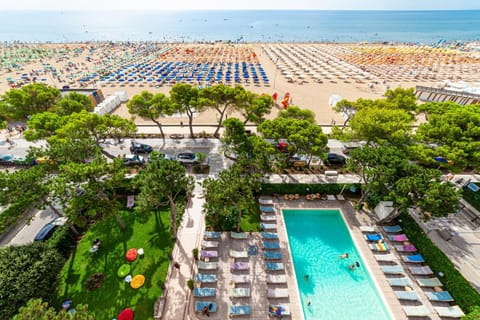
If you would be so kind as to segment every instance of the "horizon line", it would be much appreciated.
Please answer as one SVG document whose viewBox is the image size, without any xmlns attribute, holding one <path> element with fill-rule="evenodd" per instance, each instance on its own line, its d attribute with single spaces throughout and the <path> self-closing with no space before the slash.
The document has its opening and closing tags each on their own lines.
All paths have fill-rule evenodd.
<svg viewBox="0 0 480 320">
<path fill-rule="evenodd" d="M 308 8 L 236 8 L 217 8 L 205 9 L 201 8 L 181 9 L 163 9 L 157 8 L 153 9 L 125 8 L 113 9 L 101 8 L 93 10 L 94 9 L 84 9 L 86 8 L 78 9 L 43 8 L 33 9 L 4 9 L 3 12 L 10 12 L 15 11 L 20 12 L 25 11 L 52 12 L 50 11 L 71 12 L 82 12 L 115 11 L 150 11 L 155 12 L 162 11 L 166 12 L 179 11 L 251 11 L 364 11 L 362 12 L 371 11 L 381 11 L 385 12 L 394 11 L 398 12 L 401 11 L 406 12 L 429 11 L 480 11 L 480 6 L 479 8 L 461 9 L 372 9 L 330 9 Z"/>
</svg>

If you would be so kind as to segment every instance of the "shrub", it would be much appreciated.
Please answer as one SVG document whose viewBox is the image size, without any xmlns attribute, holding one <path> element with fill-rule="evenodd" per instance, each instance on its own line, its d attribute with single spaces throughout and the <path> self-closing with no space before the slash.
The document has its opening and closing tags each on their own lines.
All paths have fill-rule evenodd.
<svg viewBox="0 0 480 320">
<path fill-rule="evenodd" d="M 193 256 L 195 260 L 198 260 L 198 255 L 199 251 L 198 248 L 194 248 L 192 251 Z"/>
<path fill-rule="evenodd" d="M 190 290 L 193 290 L 194 288 L 194 280 L 190 279 L 187 281 L 187 285 Z"/>
<path fill-rule="evenodd" d="M 339 194 L 343 190 L 343 194 L 350 196 L 358 196 L 360 191 L 360 184 L 290 184 L 286 183 L 284 184 L 262 184 L 261 189 L 259 193 L 262 195 L 283 194 L 298 194 L 302 195 L 314 193 L 329 194 Z M 354 187 L 355 191 L 353 193 L 352 191 Z"/>
<path fill-rule="evenodd" d="M 76 242 L 75 237 L 71 231 L 65 224 L 64 226 L 60 227 L 47 242 L 48 247 L 54 249 L 58 252 L 65 258 L 67 259 L 72 251 L 75 247 Z"/>
</svg>

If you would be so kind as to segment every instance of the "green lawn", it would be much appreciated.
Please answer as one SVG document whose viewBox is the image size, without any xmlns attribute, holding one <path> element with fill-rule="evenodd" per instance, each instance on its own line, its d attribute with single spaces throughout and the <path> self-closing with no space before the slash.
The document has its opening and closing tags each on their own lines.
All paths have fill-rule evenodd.
<svg viewBox="0 0 480 320">
<path fill-rule="evenodd" d="M 126 230 L 122 232 L 114 216 L 91 227 L 82 239 L 70 258 L 65 265 L 60 275 L 59 296 L 61 300 L 68 298 L 73 299 L 74 304 L 87 304 L 90 310 L 96 313 L 96 319 L 111 319 L 116 318 L 118 312 L 127 307 L 134 309 L 136 319 L 153 319 L 153 305 L 162 292 L 161 285 L 165 279 L 169 263 L 169 255 L 172 251 L 173 243 L 171 236 L 169 218 L 169 209 L 153 214 L 138 215 L 131 211 L 121 211 L 120 214 L 127 226 Z M 125 258 L 125 252 L 131 248 L 143 248 L 145 252 L 144 256 L 131 263 L 132 271 L 129 273 L 133 276 L 140 274 L 145 276 L 145 284 L 140 289 L 132 289 L 129 284 L 117 276 L 117 271 L 120 266 L 128 262 Z M 98 272 L 104 273 L 105 279 L 104 284 L 99 288 L 93 291 L 88 290 L 85 285 L 88 278 L 93 274 Z M 101 242 L 100 250 L 94 254 L 89 251 L 95 238 L 99 238 Z"/>
</svg>

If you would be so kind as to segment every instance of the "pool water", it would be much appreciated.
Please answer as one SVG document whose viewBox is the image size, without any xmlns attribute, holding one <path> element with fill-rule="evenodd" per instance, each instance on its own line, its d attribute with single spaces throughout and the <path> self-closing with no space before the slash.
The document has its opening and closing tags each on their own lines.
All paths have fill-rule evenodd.
<svg viewBox="0 0 480 320">
<path fill-rule="evenodd" d="M 356 319 L 372 319 L 379 320 L 391 318 L 386 307 L 356 248 L 339 210 L 290 210 L 283 210 L 289 243 L 298 284 L 303 311 L 306 320 L 321 319 L 347 320 Z M 350 271 L 350 265 L 359 262 L 360 266 Z M 345 253 L 349 253 L 349 257 L 343 260 L 340 256 Z"/>
</svg>

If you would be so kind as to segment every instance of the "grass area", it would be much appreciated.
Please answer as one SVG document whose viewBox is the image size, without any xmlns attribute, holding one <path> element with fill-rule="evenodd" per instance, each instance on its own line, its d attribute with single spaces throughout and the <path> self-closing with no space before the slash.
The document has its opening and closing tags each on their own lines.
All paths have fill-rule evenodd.
<svg viewBox="0 0 480 320">
<path fill-rule="evenodd" d="M 241 224 L 241 230 L 245 232 L 251 231 L 256 232 L 260 231 L 260 212 L 259 207 L 255 207 L 257 208 L 251 210 L 242 212 L 242 216 L 240 226 Z"/>
<path fill-rule="evenodd" d="M 126 230 L 122 231 L 113 216 L 92 226 L 82 239 L 60 273 L 59 297 L 62 301 L 67 298 L 73 299 L 74 304 L 88 304 L 89 310 L 94 311 L 97 319 L 114 319 L 121 310 L 127 307 L 134 309 L 136 319 L 152 319 L 154 302 L 162 293 L 161 285 L 165 279 L 169 264 L 169 256 L 172 252 L 173 244 L 171 237 L 169 217 L 169 209 L 147 215 L 139 215 L 127 210 L 121 211 L 120 215 L 127 226 Z M 132 289 L 129 284 L 117 276 L 117 272 L 120 266 L 128 263 L 125 257 L 125 252 L 131 248 L 144 248 L 145 254 L 130 264 L 133 271 L 129 273 L 133 276 L 141 274 L 145 276 L 145 283 L 140 289 Z M 90 276 L 98 272 L 104 273 L 104 284 L 96 290 L 89 291 L 85 285 Z M 101 239 L 101 246 L 98 252 L 93 253 L 89 251 L 95 238 Z"/>
</svg>

